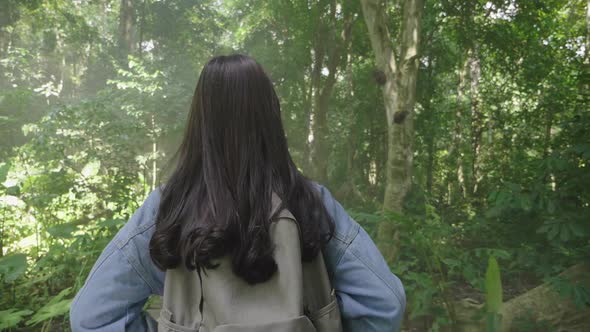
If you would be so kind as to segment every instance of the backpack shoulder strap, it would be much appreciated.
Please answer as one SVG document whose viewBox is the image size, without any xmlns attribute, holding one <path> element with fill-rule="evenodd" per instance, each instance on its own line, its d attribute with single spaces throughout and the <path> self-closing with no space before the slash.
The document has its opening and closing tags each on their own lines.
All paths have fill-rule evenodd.
<svg viewBox="0 0 590 332">
<path fill-rule="evenodd" d="M 335 291 L 332 287 L 323 256 L 323 252 L 319 252 L 315 259 L 309 262 L 302 262 L 302 279 L 304 312 L 312 320 L 318 331 L 340 331 L 342 330 L 340 313 Z M 297 226 L 300 240 L 302 234 L 299 224 L 293 214 L 284 206 L 277 214 L 275 218 L 277 220 L 287 219 L 293 222 Z M 273 193 L 273 213 L 282 205 L 279 197 Z"/>
</svg>

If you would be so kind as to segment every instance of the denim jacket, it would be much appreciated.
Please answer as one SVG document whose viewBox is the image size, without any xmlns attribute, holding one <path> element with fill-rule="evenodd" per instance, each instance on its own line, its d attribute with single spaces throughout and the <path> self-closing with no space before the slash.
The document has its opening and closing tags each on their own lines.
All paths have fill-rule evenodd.
<svg viewBox="0 0 590 332">
<path fill-rule="evenodd" d="M 76 295 L 70 310 L 71 327 L 74 332 L 93 331 L 147 331 L 149 318 L 141 310 L 150 295 L 163 295 L 165 272 L 158 269 L 151 260 L 149 252 L 149 242 L 155 227 L 155 217 L 158 209 L 160 196 L 159 190 L 154 190 L 104 250 L 93 267 L 84 285 Z M 383 257 L 363 228 L 350 217 L 324 186 L 315 185 L 321 196 L 328 212 L 335 222 L 335 234 L 323 252 L 327 268 L 340 305 L 344 331 L 398 331 L 405 308 L 406 299 L 402 283 L 390 270 Z"/>
</svg>

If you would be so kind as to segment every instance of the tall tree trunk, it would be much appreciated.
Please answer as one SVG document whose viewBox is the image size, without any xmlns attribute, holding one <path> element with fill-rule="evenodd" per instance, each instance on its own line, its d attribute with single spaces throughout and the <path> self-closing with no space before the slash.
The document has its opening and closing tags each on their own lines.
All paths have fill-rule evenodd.
<svg viewBox="0 0 590 332">
<path fill-rule="evenodd" d="M 142 55 L 143 57 L 142 49 L 142 45 L 144 41 L 145 24 L 146 10 L 148 0 L 143 0 L 141 6 L 139 24 L 139 34 L 137 46 L 140 58 Z"/>
<path fill-rule="evenodd" d="M 135 51 L 136 45 L 135 41 L 136 27 L 135 0 L 120 0 L 119 23 L 118 32 L 118 43 L 119 49 L 123 62 L 127 64 L 127 56 Z"/>
<path fill-rule="evenodd" d="M 360 129 L 358 123 L 360 117 L 358 112 L 352 107 L 348 107 L 347 112 L 350 112 L 351 120 L 348 129 L 347 145 L 346 170 L 346 177 L 339 190 L 340 197 L 350 198 L 355 197 L 364 203 L 364 197 L 357 187 L 355 181 L 358 178 L 354 175 L 356 167 L 355 166 L 358 153 L 357 144 Z M 347 97 L 351 100 L 355 99 L 354 92 L 354 84 L 352 68 L 350 64 L 352 57 L 350 53 L 351 41 L 351 23 L 349 19 L 347 19 L 343 33 L 344 42 L 346 51 L 346 58 L 344 66 L 346 69 L 346 79 L 347 83 L 346 90 Z"/>
<path fill-rule="evenodd" d="M 0 23 L 0 59 L 5 59 L 9 48 L 11 44 L 12 40 L 12 32 L 8 31 L 14 31 L 14 29 L 9 29 L 9 27 L 16 23 L 18 19 L 18 11 L 17 2 L 7 1 L 0 1 L 0 10 L 1 14 Z M 8 80 L 4 77 L 5 75 L 4 70 L 4 66 L 0 66 L 0 87 L 9 84 Z"/>
<path fill-rule="evenodd" d="M 342 64 L 342 59 L 348 49 L 346 44 L 350 38 L 350 24 L 349 13 L 344 13 L 344 29 L 340 39 L 336 29 L 336 1 L 332 1 L 330 9 L 330 21 L 327 22 L 320 17 L 318 38 L 314 44 L 314 57 L 315 62 L 312 74 L 313 100 L 312 111 L 310 115 L 309 156 L 312 173 L 312 177 L 321 182 L 327 181 L 328 177 L 328 162 L 329 158 L 328 135 L 328 113 L 329 103 L 336 80 L 336 74 L 339 68 Z M 329 70 L 326 78 L 322 80 L 322 71 L 325 69 Z M 324 55 L 327 59 L 326 67 L 324 69 Z"/>
<path fill-rule="evenodd" d="M 451 145 L 449 148 L 449 173 L 448 180 L 450 183 L 449 201 L 452 203 L 457 195 L 465 198 L 467 191 L 465 180 L 464 161 L 464 157 L 465 139 L 463 131 L 463 123 L 466 113 L 465 109 L 466 101 L 466 97 L 467 77 L 469 69 L 470 59 L 468 52 L 464 56 L 464 60 L 459 71 L 459 79 L 457 89 L 457 97 L 455 113 L 455 120 L 453 137 Z"/>
<path fill-rule="evenodd" d="M 386 0 L 360 0 L 372 47 L 375 54 L 378 76 L 385 78 L 382 88 L 388 126 L 388 148 L 386 168 L 386 182 L 383 208 L 403 215 L 405 199 L 411 189 L 412 179 L 413 151 L 413 118 L 415 99 L 415 89 L 419 60 L 418 51 L 423 4 L 422 0 L 408 0 L 403 3 L 403 9 L 401 27 L 401 35 L 399 60 L 395 54 L 393 48 L 393 43 L 386 22 Z M 378 232 L 378 240 L 382 245 L 381 249 L 389 263 L 395 259 L 397 249 L 396 240 L 399 236 L 392 223 L 385 222 L 380 225 Z"/>
</svg>

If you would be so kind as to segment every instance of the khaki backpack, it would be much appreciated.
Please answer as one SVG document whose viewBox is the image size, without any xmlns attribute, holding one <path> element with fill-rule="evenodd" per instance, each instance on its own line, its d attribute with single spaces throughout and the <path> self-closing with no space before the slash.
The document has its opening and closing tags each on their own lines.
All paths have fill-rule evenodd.
<svg viewBox="0 0 590 332">
<path fill-rule="evenodd" d="M 182 263 L 178 268 L 166 271 L 163 302 L 158 321 L 158 332 L 252 332 L 256 331 L 301 332 L 336 332 L 343 331 L 338 303 L 330 282 L 321 252 L 313 261 L 301 263 L 300 231 L 294 217 L 288 210 L 284 209 L 277 214 L 270 226 L 271 238 L 275 246 L 274 257 L 278 267 L 277 271 L 268 281 L 251 286 L 232 272 L 230 257 L 226 256 L 214 262 L 219 264 L 218 268 L 199 271 L 188 271 Z M 280 199 L 273 193 L 273 214 L 280 204 Z"/>
</svg>

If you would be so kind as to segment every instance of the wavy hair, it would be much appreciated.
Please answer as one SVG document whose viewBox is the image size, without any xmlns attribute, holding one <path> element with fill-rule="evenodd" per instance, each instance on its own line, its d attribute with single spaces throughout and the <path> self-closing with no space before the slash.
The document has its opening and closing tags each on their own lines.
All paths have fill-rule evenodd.
<svg viewBox="0 0 590 332">
<path fill-rule="evenodd" d="M 273 248 L 269 233 L 272 192 L 276 193 L 282 200 L 282 205 L 294 215 L 301 231 L 302 259 L 306 261 L 313 260 L 334 233 L 334 223 L 327 212 L 319 195 L 311 182 L 299 172 L 290 155 L 281 119 L 280 104 L 272 84 L 262 67 L 249 56 L 237 55 L 213 57 L 204 67 L 200 75 L 193 98 L 185 134 L 177 154 L 177 164 L 161 193 L 161 199 L 156 219 L 155 231 L 150 241 L 150 256 L 161 270 L 172 269 L 184 264 L 189 270 L 217 267 L 213 260 L 230 254 L 233 272 L 252 285 L 269 279 L 277 269 L 273 256 Z"/>
</svg>

